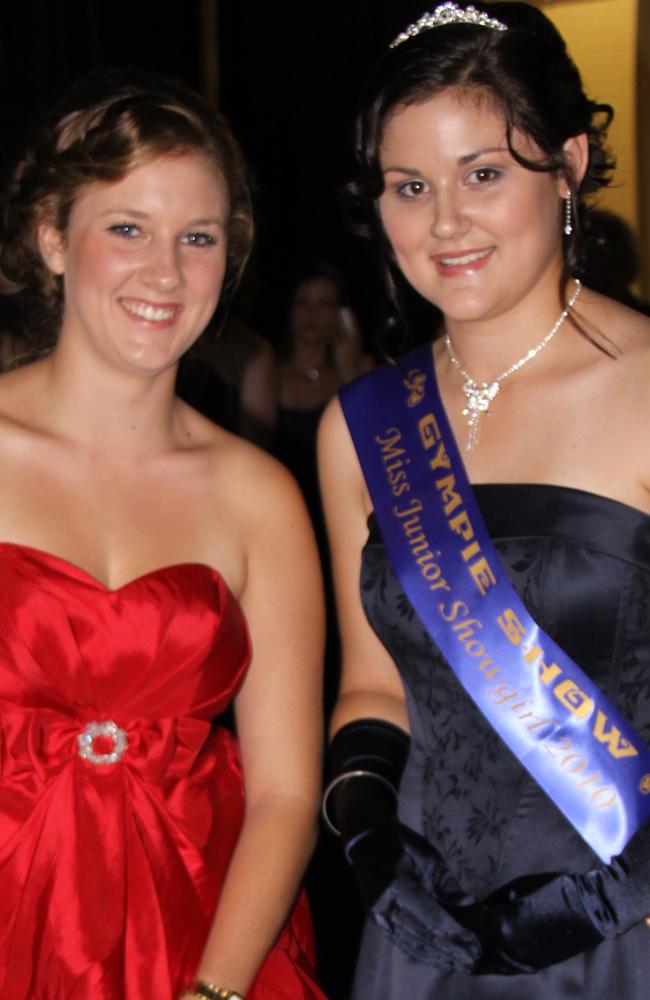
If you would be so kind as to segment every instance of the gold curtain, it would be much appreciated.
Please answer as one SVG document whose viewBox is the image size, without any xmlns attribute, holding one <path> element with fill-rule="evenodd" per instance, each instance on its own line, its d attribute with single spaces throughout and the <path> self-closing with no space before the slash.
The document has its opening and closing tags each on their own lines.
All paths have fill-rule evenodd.
<svg viewBox="0 0 650 1000">
<path fill-rule="evenodd" d="M 642 294 L 650 302 L 650 4 L 645 0 L 640 0 L 638 16 L 638 78 L 637 101 L 638 144 L 639 200 L 639 224 L 643 265 Z"/>
</svg>

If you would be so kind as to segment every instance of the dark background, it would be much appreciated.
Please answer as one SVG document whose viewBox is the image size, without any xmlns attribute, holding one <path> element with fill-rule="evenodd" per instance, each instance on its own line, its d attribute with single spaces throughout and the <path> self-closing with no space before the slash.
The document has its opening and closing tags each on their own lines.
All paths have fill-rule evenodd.
<svg viewBox="0 0 650 1000">
<path fill-rule="evenodd" d="M 39 117 L 71 83 L 93 69 L 112 66 L 132 66 L 164 72 L 204 91 L 206 51 L 213 43 L 217 66 L 218 93 L 210 94 L 230 120 L 251 166 L 256 193 L 257 241 L 244 301 L 255 325 L 273 341 L 279 340 L 289 287 L 296 270 L 307 258 L 324 257 L 335 261 L 347 276 L 352 299 L 366 332 L 377 323 L 380 315 L 376 276 L 361 242 L 350 234 L 341 216 L 340 190 L 351 171 L 353 113 L 367 73 L 388 42 L 423 10 L 422 0 L 309 0 L 298 9 L 289 4 L 232 0 L 183 0 L 170 4 L 140 0 L 27 0 L 3 2 L 0 39 L 0 170 L 9 168 Z M 206 8 L 216 13 L 216 30 L 206 46 Z"/>
</svg>

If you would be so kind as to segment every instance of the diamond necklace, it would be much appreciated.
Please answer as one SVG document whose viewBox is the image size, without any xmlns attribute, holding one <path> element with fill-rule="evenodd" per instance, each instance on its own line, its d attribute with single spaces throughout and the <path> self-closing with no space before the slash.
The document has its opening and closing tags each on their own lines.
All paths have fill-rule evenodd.
<svg viewBox="0 0 650 1000">
<path fill-rule="evenodd" d="M 581 282 L 575 278 L 575 291 L 564 309 L 551 329 L 541 341 L 521 358 L 491 381 L 479 383 L 474 380 L 462 366 L 456 356 L 448 333 L 445 334 L 445 344 L 450 361 L 462 376 L 464 380 L 462 388 L 468 403 L 462 411 L 463 416 L 468 416 L 469 435 L 465 450 L 470 451 L 476 446 L 478 439 L 478 426 L 481 415 L 489 413 L 490 404 L 499 391 L 501 382 L 535 358 L 548 344 L 558 331 L 575 303 L 581 291 Z"/>
</svg>

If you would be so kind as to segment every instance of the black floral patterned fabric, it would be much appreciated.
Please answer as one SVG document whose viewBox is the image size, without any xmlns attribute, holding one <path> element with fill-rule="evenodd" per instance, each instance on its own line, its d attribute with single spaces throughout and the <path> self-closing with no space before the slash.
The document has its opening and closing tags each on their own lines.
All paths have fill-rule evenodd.
<svg viewBox="0 0 650 1000">
<path fill-rule="evenodd" d="M 403 680 L 408 703 L 412 738 L 411 751 L 400 792 L 400 814 L 404 823 L 426 836 L 445 858 L 450 872 L 472 895 L 481 896 L 517 876 L 534 872 L 588 870 L 598 859 L 489 726 L 433 644 L 403 592 L 389 564 L 382 540 L 371 516 L 369 538 L 363 553 L 361 584 L 363 602 L 369 621 L 395 660 Z M 650 517 L 626 505 L 578 490 L 542 485 L 482 485 L 474 489 L 486 523 L 508 575 L 533 617 L 597 683 L 633 724 L 640 736 L 650 743 Z M 355 1000 L 396 1000 L 407 998 L 449 1000 L 601 998 L 615 993 L 624 1000 L 646 1000 L 650 994 L 650 929 L 643 923 L 622 938 L 532 977 L 472 977 L 439 973 L 400 954 L 376 927 L 366 929 L 354 994 Z"/>
</svg>

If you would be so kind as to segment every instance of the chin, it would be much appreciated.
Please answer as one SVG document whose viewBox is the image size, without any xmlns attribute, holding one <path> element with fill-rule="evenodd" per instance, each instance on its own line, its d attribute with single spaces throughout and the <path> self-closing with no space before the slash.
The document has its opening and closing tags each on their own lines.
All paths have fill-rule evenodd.
<svg viewBox="0 0 650 1000">
<path fill-rule="evenodd" d="M 451 299 L 447 296 L 429 297 L 430 302 L 443 313 L 446 319 L 458 322 L 469 322 L 478 321 L 491 315 L 494 307 L 494 302 L 487 303 L 484 299 L 478 300 L 465 295 Z"/>
<path fill-rule="evenodd" d="M 477 319 L 485 312 L 494 308 L 494 287 L 486 288 L 481 281 L 481 287 L 475 282 L 459 278 L 446 278 L 434 284 L 423 281 L 419 283 L 409 282 L 412 286 L 423 298 L 442 311 L 446 316 L 456 319 L 468 318 Z"/>
<path fill-rule="evenodd" d="M 446 319 L 461 323 L 477 322 L 482 320 L 491 318 L 494 314 L 492 308 L 482 304 L 474 306 L 467 304 L 463 307 L 459 306 L 455 307 L 445 308 L 443 304 L 438 306 L 441 310 Z"/>
<path fill-rule="evenodd" d="M 449 284 L 442 287 L 436 285 L 437 300 L 436 304 L 445 314 L 459 318 L 465 315 L 469 318 L 479 318 L 485 314 L 491 314 L 494 309 L 498 308 L 499 302 L 509 296 L 505 294 L 502 286 L 497 286 L 493 283 L 467 281 L 454 287 L 451 283 L 456 279 L 449 279 Z"/>
<path fill-rule="evenodd" d="M 119 366 L 131 374 L 146 377 L 154 376 L 162 373 L 176 366 L 179 362 L 182 355 L 174 353 L 173 355 L 148 352 L 139 355 L 129 354 L 122 354 L 118 360 Z"/>
</svg>

